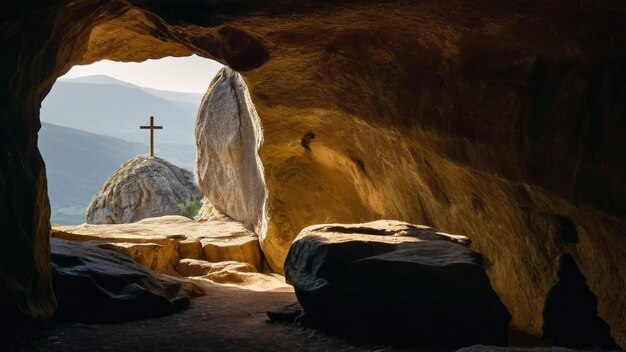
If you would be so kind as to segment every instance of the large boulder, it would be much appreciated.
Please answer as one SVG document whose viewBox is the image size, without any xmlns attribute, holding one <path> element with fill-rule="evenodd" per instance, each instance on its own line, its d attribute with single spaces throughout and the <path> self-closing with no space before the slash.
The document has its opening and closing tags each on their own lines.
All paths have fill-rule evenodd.
<svg viewBox="0 0 626 352">
<path fill-rule="evenodd" d="M 116 322 L 170 314 L 188 307 L 189 299 L 176 281 L 146 270 L 136 263 L 127 255 L 93 245 L 52 238 L 51 243 L 52 273 L 54 291 L 58 302 L 57 315 L 61 318 L 70 320 L 92 322 Z"/>
<path fill-rule="evenodd" d="M 451 348 L 480 343 L 501 345 L 506 343 L 510 315 L 491 287 L 480 254 L 467 248 L 468 238 L 440 233 L 431 228 L 395 221 L 382 221 L 353 225 L 332 224 L 311 226 L 302 230 L 292 245 L 285 263 L 286 280 L 293 285 L 305 314 L 300 318 L 303 322 L 349 335 L 388 339 L 393 341 L 426 347 Z"/>
<path fill-rule="evenodd" d="M 123 163 L 119 168 L 106 182 L 101 191 L 92 198 L 87 211 L 86 223 L 93 224 L 114 224 L 135 222 L 145 218 L 179 214 L 180 210 L 178 204 L 195 198 L 199 199 L 203 196 L 194 182 L 193 173 L 178 167 L 161 158 L 144 156 L 138 156 Z"/>
<path fill-rule="evenodd" d="M 249 229 L 254 231 L 263 239 L 266 229 L 267 220 L 265 206 L 267 195 L 262 166 L 258 153 L 263 140 L 260 121 L 245 84 L 240 74 L 225 66 L 220 70 L 212 81 L 203 99 L 197 115 L 195 132 L 196 136 L 197 154 L 195 174 L 201 191 L 218 211 L 243 224 Z"/>
</svg>

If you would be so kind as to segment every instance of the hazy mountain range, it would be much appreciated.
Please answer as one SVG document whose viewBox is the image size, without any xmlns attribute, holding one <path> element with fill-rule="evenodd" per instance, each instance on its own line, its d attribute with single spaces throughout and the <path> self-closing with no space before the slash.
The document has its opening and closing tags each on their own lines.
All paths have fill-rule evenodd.
<svg viewBox="0 0 626 352">
<path fill-rule="evenodd" d="M 52 210 L 52 222 L 62 224 L 79 224 L 84 222 L 86 208 L 94 194 L 99 191 L 106 180 L 123 162 L 136 155 L 148 153 L 148 130 L 139 130 L 139 125 L 149 124 L 149 116 L 154 115 L 156 124 L 165 126 L 163 130 L 155 131 L 155 153 L 176 165 L 193 171 L 195 162 L 194 124 L 196 112 L 202 98 L 202 94 L 162 91 L 140 87 L 105 76 L 90 76 L 57 82 L 42 104 L 41 112 L 42 128 L 39 133 L 39 147 L 45 160 L 48 178 L 48 189 Z"/>
<path fill-rule="evenodd" d="M 146 142 L 149 132 L 139 130 L 139 126 L 149 124 L 149 116 L 155 116 L 155 123 L 164 126 L 164 130 L 155 132 L 156 142 L 194 144 L 194 131 L 195 117 L 202 95 L 197 93 L 185 93 L 162 91 L 140 87 L 105 76 L 89 76 L 69 80 L 57 81 L 43 102 L 41 108 L 41 117 L 42 121 L 94 133 L 112 136 L 134 142 Z"/>
</svg>

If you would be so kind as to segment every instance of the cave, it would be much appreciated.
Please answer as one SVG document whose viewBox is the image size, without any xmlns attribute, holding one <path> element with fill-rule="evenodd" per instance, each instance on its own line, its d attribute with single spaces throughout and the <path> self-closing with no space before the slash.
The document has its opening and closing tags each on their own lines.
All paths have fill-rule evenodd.
<svg viewBox="0 0 626 352">
<path fill-rule="evenodd" d="M 40 105 L 56 79 L 74 66 L 102 60 L 131 61 L 193 54 L 219 61 L 242 75 L 262 123 L 264 143 L 260 153 L 267 190 L 267 222 L 258 237 L 270 271 L 281 273 L 292 241 L 301 229 L 312 224 L 365 222 L 380 219 L 396 219 L 470 237 L 473 248 L 482 253 L 491 285 L 511 314 L 511 328 L 534 338 L 541 334 L 543 299 L 556 277 L 554 262 L 564 252 L 571 253 L 597 300 L 598 315 L 610 326 L 612 336 L 621 347 L 626 346 L 625 254 L 626 198 L 626 104 L 626 6 L 620 1 L 595 2 L 555 0 L 547 2 L 442 1 L 410 2 L 347 1 L 340 4 L 324 1 L 178 2 L 136 0 L 100 2 L 92 1 L 6 2 L 0 5 L 3 45 L 2 66 L 2 104 L 0 176 L 0 287 L 2 331 L 21 319 L 49 319 L 56 309 L 50 281 L 50 213 L 44 164 L 37 146 Z"/>
</svg>

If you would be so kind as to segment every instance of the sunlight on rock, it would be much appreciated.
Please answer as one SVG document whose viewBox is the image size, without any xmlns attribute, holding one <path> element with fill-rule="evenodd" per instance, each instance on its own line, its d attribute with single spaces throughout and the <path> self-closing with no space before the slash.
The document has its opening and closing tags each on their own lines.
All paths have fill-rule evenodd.
<svg viewBox="0 0 626 352">
<path fill-rule="evenodd" d="M 180 212 L 179 203 L 194 199 L 200 199 L 201 193 L 194 181 L 191 172 L 173 165 L 165 160 L 157 157 L 137 156 L 121 165 L 117 171 L 107 180 L 101 191 L 94 196 L 87 210 L 86 223 L 93 224 L 107 224 L 132 223 L 146 218 L 167 215 L 174 215 Z"/>
</svg>

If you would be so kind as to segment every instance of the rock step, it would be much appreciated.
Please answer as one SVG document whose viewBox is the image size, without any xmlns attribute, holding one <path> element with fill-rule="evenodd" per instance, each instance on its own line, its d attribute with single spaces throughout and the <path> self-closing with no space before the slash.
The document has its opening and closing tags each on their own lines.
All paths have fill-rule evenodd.
<svg viewBox="0 0 626 352">
<path fill-rule="evenodd" d="M 182 275 L 194 279 L 206 279 L 221 284 L 235 286 L 257 291 L 276 290 L 286 291 L 291 291 L 290 287 L 286 284 L 282 276 L 275 274 L 266 274 L 258 273 L 253 265 L 247 263 L 232 261 L 210 262 L 201 260 L 185 258 L 180 260 L 176 266 L 176 270 Z"/>
<path fill-rule="evenodd" d="M 184 258 L 179 261 L 176 267 L 177 272 L 184 276 L 190 277 L 197 276 L 204 276 L 222 271 L 241 272 L 256 272 L 256 270 L 251 264 L 233 261 L 210 262 L 201 260 Z"/>
<path fill-rule="evenodd" d="M 170 275 L 178 275 L 174 267 L 178 258 L 178 251 L 174 242 L 170 241 L 164 244 L 153 243 L 149 242 L 145 243 L 118 242 L 112 243 L 100 243 L 98 247 L 112 250 L 129 255 L 137 263 L 149 269 Z"/>
<path fill-rule="evenodd" d="M 200 260 L 208 262 L 226 262 L 231 261 L 244 263 L 251 266 L 256 271 L 262 271 L 262 256 L 257 235 L 243 227 L 240 222 L 212 221 L 197 222 L 181 216 L 164 216 L 162 217 L 145 219 L 135 223 L 125 224 L 84 224 L 76 226 L 55 226 L 51 232 L 51 237 L 76 241 L 92 241 L 104 248 L 112 249 L 129 255 L 138 263 L 152 270 L 172 275 L 180 275 L 176 268 L 180 258 Z"/>
</svg>

